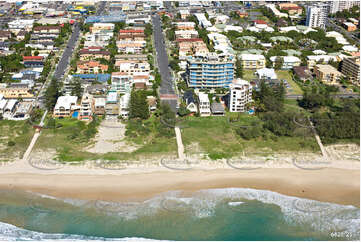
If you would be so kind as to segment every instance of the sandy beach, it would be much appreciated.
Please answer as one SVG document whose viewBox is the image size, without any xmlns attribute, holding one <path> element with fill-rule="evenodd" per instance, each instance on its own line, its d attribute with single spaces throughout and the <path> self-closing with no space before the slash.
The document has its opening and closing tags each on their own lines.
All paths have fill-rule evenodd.
<svg viewBox="0 0 361 242">
<path fill-rule="evenodd" d="M 62 198 L 73 198 L 91 200 L 122 201 L 138 201 L 147 199 L 167 191 L 182 190 L 188 193 L 204 189 L 238 187 L 236 188 L 250 188 L 274 191 L 286 195 L 301 197 L 315 200 L 355 206 L 359 207 L 360 202 L 359 179 L 359 170 L 349 170 L 329 168 L 320 170 L 285 169 L 262 169 L 250 171 L 242 171 L 227 169 L 176 171 L 157 171 L 153 172 L 115 175 L 95 174 L 88 175 L 82 174 L 45 174 L 23 173 L 1 174 L 0 179 L 0 189 L 11 189 L 36 192 Z"/>
</svg>

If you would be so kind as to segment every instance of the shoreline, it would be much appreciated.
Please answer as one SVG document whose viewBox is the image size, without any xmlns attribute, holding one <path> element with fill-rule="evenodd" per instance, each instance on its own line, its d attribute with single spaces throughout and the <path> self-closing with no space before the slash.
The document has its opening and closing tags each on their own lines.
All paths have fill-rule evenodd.
<svg viewBox="0 0 361 242">
<path fill-rule="evenodd" d="M 221 188 L 249 188 L 277 192 L 281 194 L 320 201 L 360 207 L 360 169 L 348 169 L 328 168 L 317 170 L 305 170 L 294 168 L 271 168 L 243 171 L 219 168 L 210 170 L 193 170 L 183 171 L 157 170 L 140 173 L 108 174 L 104 173 L 92 174 L 80 173 L 62 174 L 58 170 L 54 173 L 18 172 L 14 171 L 5 173 L 0 171 L 0 189 L 29 191 L 61 198 L 70 198 L 86 200 L 99 200 L 120 202 L 137 201 L 143 201 L 168 191 L 181 190 L 187 196 L 199 190 Z"/>
</svg>

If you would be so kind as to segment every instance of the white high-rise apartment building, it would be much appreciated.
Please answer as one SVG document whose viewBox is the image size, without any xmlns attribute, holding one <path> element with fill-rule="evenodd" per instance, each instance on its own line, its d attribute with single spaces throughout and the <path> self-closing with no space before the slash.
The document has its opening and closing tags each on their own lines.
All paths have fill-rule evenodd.
<svg viewBox="0 0 361 242">
<path fill-rule="evenodd" d="M 330 13 L 337 13 L 335 12 L 346 10 L 351 8 L 356 5 L 360 6 L 360 1 L 350 0 L 346 0 L 348 1 L 331 1 L 330 4 Z"/>
<path fill-rule="evenodd" d="M 311 27 L 318 27 L 323 28 L 325 27 L 330 7 L 327 3 L 319 3 L 319 4 L 311 6 L 308 6 L 307 9 L 306 26 Z"/>
<path fill-rule="evenodd" d="M 230 91 L 229 108 L 230 112 L 243 112 L 247 111 L 246 108 L 246 104 L 250 102 L 252 102 L 252 87 L 249 82 L 246 81 L 242 79 L 235 79 L 230 86 Z"/>
</svg>

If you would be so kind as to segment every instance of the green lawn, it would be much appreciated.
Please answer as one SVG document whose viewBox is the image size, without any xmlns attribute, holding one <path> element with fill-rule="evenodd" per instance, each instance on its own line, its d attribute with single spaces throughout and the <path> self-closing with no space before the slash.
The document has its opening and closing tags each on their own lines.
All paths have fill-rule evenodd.
<svg viewBox="0 0 361 242">
<path fill-rule="evenodd" d="M 243 79 L 249 81 L 250 81 L 255 78 L 254 74 L 255 70 L 243 70 Z"/>
<path fill-rule="evenodd" d="M 292 91 L 288 93 L 290 94 L 303 94 L 302 90 L 301 89 L 292 79 L 291 73 L 289 71 L 285 70 L 280 70 L 276 71 L 276 73 L 277 75 L 279 80 L 287 80 L 292 89 Z"/>
</svg>

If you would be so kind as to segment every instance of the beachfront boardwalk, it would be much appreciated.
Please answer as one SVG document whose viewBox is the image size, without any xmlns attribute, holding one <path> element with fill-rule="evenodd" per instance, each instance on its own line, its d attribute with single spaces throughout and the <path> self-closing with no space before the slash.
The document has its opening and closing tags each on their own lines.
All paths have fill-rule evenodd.
<svg viewBox="0 0 361 242">
<path fill-rule="evenodd" d="M 37 128 L 35 133 L 26 151 L 23 156 L 23 161 L 27 161 L 35 144 L 41 133 L 41 129 L 39 129 Z M 40 122 L 39 126 L 42 127 L 43 127 L 45 118 L 48 112 L 48 110 L 46 110 L 43 115 Z"/>
<path fill-rule="evenodd" d="M 179 127 L 175 127 L 175 131 L 177 143 L 178 151 L 178 158 L 181 159 L 185 159 L 184 148 L 182 141 L 181 132 Z"/>
<path fill-rule="evenodd" d="M 329 157 L 327 152 L 324 146 L 323 145 L 321 140 L 311 120 L 308 118 L 309 121 L 311 125 L 311 128 L 315 136 L 315 138 L 319 146 L 321 151 L 324 158 L 328 158 Z"/>
</svg>

